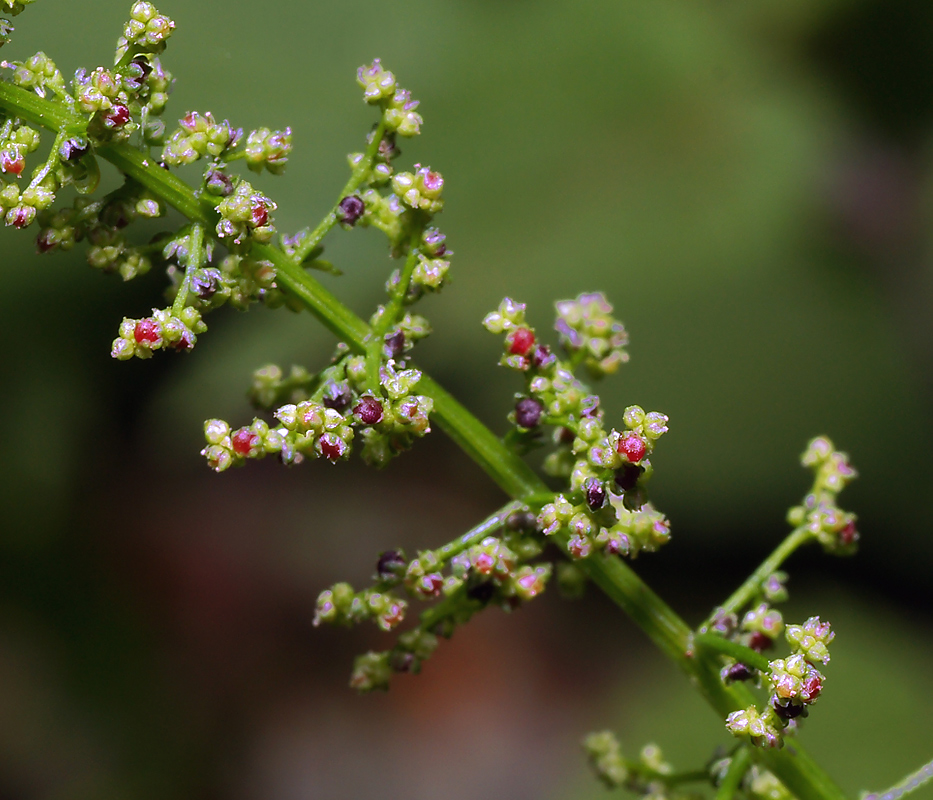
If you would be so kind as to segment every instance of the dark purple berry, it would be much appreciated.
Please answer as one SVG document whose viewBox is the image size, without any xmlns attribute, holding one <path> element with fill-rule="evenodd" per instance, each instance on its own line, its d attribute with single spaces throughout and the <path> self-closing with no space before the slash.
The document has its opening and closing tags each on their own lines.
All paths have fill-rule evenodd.
<svg viewBox="0 0 933 800">
<path fill-rule="evenodd" d="M 624 491 L 629 491 L 635 488 L 638 479 L 644 470 L 644 468 L 638 465 L 630 463 L 625 463 L 615 474 L 615 480 L 618 486 Z"/>
<path fill-rule="evenodd" d="M 404 352 L 406 342 L 404 333 L 400 330 L 395 333 L 386 335 L 384 349 L 385 355 L 389 358 L 398 359 Z"/>
<path fill-rule="evenodd" d="M 726 682 L 743 681 L 750 679 L 753 675 L 753 671 L 746 665 L 740 662 L 737 662 L 724 670 L 724 677 Z"/>
<path fill-rule="evenodd" d="M 584 494 L 587 505 L 591 510 L 595 511 L 603 507 L 606 501 L 606 491 L 603 482 L 595 478 L 589 478 L 584 485 Z"/>
<path fill-rule="evenodd" d="M 353 410 L 354 415 L 365 425 L 374 425 L 382 421 L 384 415 L 382 403 L 377 398 L 368 395 L 360 398 L 359 402 Z"/>
<path fill-rule="evenodd" d="M 60 154 L 63 160 L 69 162 L 77 162 L 86 155 L 89 151 L 90 146 L 88 141 L 81 138 L 74 137 L 66 140 L 62 143 L 60 150 Z"/>
<path fill-rule="evenodd" d="M 402 576 L 407 566 L 406 561 L 402 553 L 396 550 L 389 550 L 382 553 L 378 560 L 376 570 L 379 579 L 384 580 L 391 580 Z"/>
<path fill-rule="evenodd" d="M 807 710 L 804 705 L 795 703 L 791 700 L 782 701 L 777 698 L 772 698 L 772 706 L 778 716 L 785 720 L 795 719 L 800 716 L 807 716 Z"/>
<path fill-rule="evenodd" d="M 352 227 L 359 219 L 363 214 L 365 210 L 365 204 L 361 198 L 355 195 L 351 195 L 344 198 L 340 201 L 339 206 L 338 218 L 344 223 Z"/>
<path fill-rule="evenodd" d="M 324 388 L 321 401 L 324 406 L 342 413 L 350 404 L 352 400 L 352 395 L 348 385 L 344 382 L 340 382 L 330 381 Z"/>
<path fill-rule="evenodd" d="M 748 646 L 752 649 L 762 653 L 763 650 L 772 648 L 775 645 L 773 639 L 759 631 L 757 631 L 752 633 L 749 639 Z"/>
<path fill-rule="evenodd" d="M 544 411 L 544 405 L 538 400 L 534 398 L 521 398 L 517 403 L 515 407 L 515 420 L 517 425 L 523 428 L 529 429 L 537 427 L 541 416 Z"/>
<path fill-rule="evenodd" d="M 488 603 L 491 599 L 495 591 L 495 584 L 491 581 L 486 581 L 467 588 L 466 593 L 469 598 L 484 604 Z"/>
</svg>

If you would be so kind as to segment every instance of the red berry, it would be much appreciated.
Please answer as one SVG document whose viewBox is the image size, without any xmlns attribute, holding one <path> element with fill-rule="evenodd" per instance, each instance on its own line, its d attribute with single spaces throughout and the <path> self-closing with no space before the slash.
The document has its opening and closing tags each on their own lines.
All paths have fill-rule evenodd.
<svg viewBox="0 0 933 800">
<path fill-rule="evenodd" d="M 845 546 L 851 545 L 858 541 L 859 535 L 856 529 L 854 521 L 851 521 L 839 531 L 839 538 L 841 543 Z"/>
<path fill-rule="evenodd" d="M 630 463 L 639 463 L 646 454 L 646 446 L 641 437 L 634 433 L 630 433 L 620 438 L 617 448 L 618 453 L 625 456 Z"/>
<path fill-rule="evenodd" d="M 368 395 L 360 398 L 359 402 L 354 409 L 353 413 L 364 425 L 374 425 L 382 421 L 384 416 L 382 403 L 376 398 Z"/>
<path fill-rule="evenodd" d="M 513 332 L 509 338 L 509 353 L 516 355 L 526 355 L 535 343 L 535 335 L 530 329 L 524 328 L 519 328 Z"/>
<path fill-rule="evenodd" d="M 251 222 L 254 227 L 263 227 L 268 221 L 268 209 L 265 203 L 260 200 L 253 201 L 251 208 Z"/>
<path fill-rule="evenodd" d="M 134 337 L 137 343 L 145 343 L 150 345 L 154 345 L 161 342 L 161 332 L 158 325 L 154 319 L 150 318 L 145 318 L 138 321 L 134 328 Z"/>
<path fill-rule="evenodd" d="M 255 446 L 259 445 L 259 436 L 253 433 L 247 428 L 240 428 L 232 435 L 231 439 L 232 447 L 235 453 L 242 456 L 248 456 Z"/>
<path fill-rule="evenodd" d="M 104 116 L 105 125 L 109 128 L 121 128 L 129 122 L 130 118 L 130 114 L 129 109 L 124 105 L 118 104 L 113 106 L 109 113 Z"/>
<path fill-rule="evenodd" d="M 331 433 L 324 433 L 319 440 L 319 446 L 321 454 L 332 462 L 334 462 L 340 458 L 346 453 L 348 446 L 341 438 Z"/>
<path fill-rule="evenodd" d="M 25 167 L 25 159 L 20 155 L 14 152 L 8 151 L 4 151 L 0 157 L 0 167 L 4 173 L 10 173 L 18 176 L 22 173 Z"/>
</svg>

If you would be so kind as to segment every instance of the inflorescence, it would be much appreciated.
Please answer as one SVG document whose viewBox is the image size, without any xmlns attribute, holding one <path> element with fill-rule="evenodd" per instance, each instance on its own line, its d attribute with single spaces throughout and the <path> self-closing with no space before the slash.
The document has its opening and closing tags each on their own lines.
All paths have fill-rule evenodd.
<svg viewBox="0 0 933 800">
<path fill-rule="evenodd" d="M 390 256 L 399 263 L 386 280 L 387 298 L 371 317 L 365 342 L 339 343 L 329 364 L 319 371 L 266 365 L 255 372 L 249 398 L 270 416 L 236 428 L 220 418 L 206 421 L 204 457 L 216 472 L 272 454 L 288 466 L 310 459 L 347 460 L 355 445 L 365 462 L 381 467 L 430 431 L 434 400 L 419 388 L 423 373 L 412 364 L 412 350 L 431 332 L 430 323 L 411 309 L 422 297 L 446 286 L 453 254 L 434 218 L 444 207 L 442 174 L 420 163 L 397 171 L 398 139 L 418 136 L 424 121 L 412 96 L 377 59 L 356 73 L 364 101 L 379 112 L 362 150 L 348 155 L 350 177 L 329 215 L 315 228 L 283 236 L 274 225 L 275 202 L 233 170 L 239 160 L 253 173 L 282 174 L 290 156 L 293 132 L 262 127 L 248 133 L 206 112 L 188 111 L 171 130 L 162 119 L 174 81 L 160 59 L 176 24 L 147 1 L 134 2 L 110 67 L 79 69 L 69 83 L 45 53 L 0 65 L 11 71 L 8 83 L 54 102 L 62 121 L 53 143 L 26 181 L 28 159 L 41 146 L 41 135 L 28 121 L 11 115 L 0 116 L 0 211 L 7 226 L 21 229 L 36 224 L 38 252 L 66 251 L 85 239 L 90 265 L 129 280 L 159 267 L 168 275 L 167 306 L 140 318 L 124 317 L 110 351 L 115 359 L 148 358 L 157 350 L 191 351 L 207 328 L 203 316 L 225 304 L 244 311 L 255 303 L 301 308 L 277 283 L 275 257 L 308 268 L 339 272 L 322 257 L 321 239 L 333 228 L 374 228 L 386 235 Z M 408 557 L 400 548 L 380 554 L 371 586 L 360 590 L 340 582 L 319 594 L 313 623 L 350 625 L 369 619 L 387 633 L 401 626 L 413 601 L 437 601 L 388 649 L 358 657 L 349 683 L 358 690 L 386 689 L 393 673 L 417 673 L 443 638 L 485 606 L 514 610 L 542 593 L 553 572 L 563 593 L 575 597 L 584 587 L 587 559 L 635 558 L 670 541 L 670 521 L 647 498 L 655 446 L 668 429 L 668 416 L 630 405 L 617 425 L 607 424 L 600 400 L 578 373 L 595 380 L 614 373 L 627 359 L 628 333 L 601 292 L 556 303 L 557 348 L 543 342 L 525 317 L 525 305 L 507 297 L 482 321 L 487 330 L 504 338 L 500 364 L 522 375 L 503 442 L 516 455 L 548 447 L 543 468 L 562 488 L 544 496 L 513 502 L 452 543 Z M 774 605 L 787 599 L 786 578 L 774 562 L 766 573 L 753 575 L 694 635 L 691 656 L 719 659 L 721 681 L 739 706 L 734 684 L 749 682 L 765 690 L 767 699 L 729 713 L 725 726 L 741 741 L 733 752 L 693 773 L 675 773 L 655 745 L 646 745 L 637 761 L 625 759 L 612 732 L 588 735 L 583 745 L 600 780 L 650 798 L 679 797 L 682 782 L 740 783 L 749 797 L 784 800 L 790 796 L 774 775 L 749 761 L 748 747 L 780 748 L 822 693 L 833 630 L 816 615 L 800 625 L 787 625 Z M 792 546 L 815 540 L 829 553 L 851 554 L 858 544 L 855 516 L 838 507 L 838 494 L 856 475 L 847 458 L 822 437 L 812 440 L 802 460 L 815 474 L 812 490 L 789 513 Z M 124 174 L 123 185 L 95 199 L 100 180 L 97 156 L 124 150 L 143 151 L 146 167 L 156 163 L 166 171 L 198 166 L 197 215 L 173 229 L 130 238 L 130 224 L 166 217 L 165 197 Z M 783 635 L 791 653 L 770 661 L 762 655 Z M 3 9 L 13 17 L 34 0 L 0 0 Z M 72 185 L 77 195 L 70 205 L 54 207 L 60 191 Z M 549 543 L 570 559 L 555 564 L 547 558 Z M 0 45 L 8 41 L 13 25 L 0 19 Z"/>
</svg>

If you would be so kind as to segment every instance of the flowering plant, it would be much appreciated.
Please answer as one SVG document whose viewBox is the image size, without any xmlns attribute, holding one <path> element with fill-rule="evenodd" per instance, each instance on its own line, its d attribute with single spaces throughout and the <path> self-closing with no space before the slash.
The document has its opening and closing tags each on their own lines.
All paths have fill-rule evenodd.
<svg viewBox="0 0 933 800">
<path fill-rule="evenodd" d="M 286 235 L 277 228 L 275 202 L 236 169 L 240 161 L 254 175 L 283 173 L 292 147 L 292 130 L 244 130 L 207 112 L 185 112 L 175 127 L 162 121 L 174 79 L 161 60 L 176 24 L 149 2 L 134 3 L 110 66 L 78 70 L 69 82 L 45 53 L 3 64 L 10 74 L 0 85 L 0 204 L 7 227 L 36 230 L 37 250 L 48 253 L 86 243 L 89 265 L 128 281 L 158 268 L 167 274 L 166 305 L 145 316 L 116 322 L 111 354 L 115 360 L 148 359 L 161 352 L 190 353 L 208 329 L 205 317 L 225 303 L 243 311 L 253 304 L 309 311 L 339 339 L 329 363 L 316 370 L 265 365 L 256 370 L 249 393 L 261 415 L 239 425 L 215 418 L 205 422 L 203 456 L 216 473 L 271 455 L 290 467 L 310 460 L 346 461 L 355 449 L 366 463 L 382 468 L 437 427 L 446 432 L 512 499 L 457 539 L 411 556 L 397 549 L 377 554 L 374 583 L 360 590 L 342 582 L 320 592 L 313 623 L 350 625 L 369 620 L 388 633 L 405 624 L 411 604 L 434 601 L 388 648 L 358 657 L 349 684 L 360 692 L 387 688 L 395 673 L 418 673 L 442 640 L 487 606 L 516 609 L 540 595 L 552 579 L 571 596 L 588 580 L 615 602 L 689 678 L 737 740 L 733 749 L 688 772 L 675 772 L 652 744 L 636 760 L 625 758 L 612 732 L 589 734 L 583 744 L 600 780 L 646 796 L 681 796 L 685 784 L 709 785 L 724 800 L 741 790 L 753 797 L 842 798 L 834 782 L 792 737 L 822 693 L 834 632 L 817 616 L 789 625 L 775 606 L 787 598 L 782 564 L 796 549 L 814 542 L 833 555 L 854 554 L 859 538 L 855 515 L 839 506 L 838 494 L 856 475 L 847 458 L 824 436 L 810 442 L 801 461 L 815 474 L 812 489 L 788 514 L 792 532 L 746 581 L 694 631 L 638 577 L 629 562 L 670 542 L 671 522 L 649 499 L 653 455 L 671 422 L 665 414 L 630 404 L 618 420 L 607 419 L 592 383 L 616 372 L 628 359 L 628 334 L 605 295 L 596 291 L 556 303 L 555 341 L 550 342 L 526 320 L 526 305 L 508 296 L 482 320 L 487 331 L 502 338 L 501 365 L 515 372 L 520 385 L 505 437 L 498 437 L 414 363 L 413 350 L 432 330 L 427 319 L 413 310 L 420 299 L 447 286 L 453 253 L 436 221 L 444 206 L 444 177 L 421 162 L 400 170 L 398 141 L 419 135 L 424 122 L 417 101 L 378 60 L 359 68 L 356 79 L 377 120 L 361 151 L 348 155 L 349 178 L 320 223 Z M 364 322 L 311 275 L 338 269 L 323 257 L 323 241 L 335 227 L 378 229 L 397 264 L 386 281 L 386 300 Z M 167 218 L 171 208 L 182 218 L 147 242 L 132 234 L 135 221 Z M 124 182 L 100 194 L 100 161 L 115 165 Z M 41 128 L 55 135 L 47 154 L 28 173 L 28 158 L 41 147 Z M 172 170 L 196 164 L 204 169 L 193 186 Z M 545 481 L 523 458 L 543 448 Z M 789 651 L 785 657 L 767 658 L 782 637 Z M 15 16 L 31 3 L 7 1 L 7 12 Z M 69 186 L 75 189 L 70 205 L 58 201 Z M 13 24 L 3 21 L 3 37 L 8 40 Z"/>
</svg>

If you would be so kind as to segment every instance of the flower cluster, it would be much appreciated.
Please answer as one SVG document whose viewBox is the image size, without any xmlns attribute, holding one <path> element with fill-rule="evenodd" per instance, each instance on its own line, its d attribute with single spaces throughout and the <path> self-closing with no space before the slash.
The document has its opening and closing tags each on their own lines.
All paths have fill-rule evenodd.
<svg viewBox="0 0 933 800">
<path fill-rule="evenodd" d="M 726 726 L 735 736 L 748 738 L 756 746 L 773 748 L 782 746 L 785 733 L 796 725 L 796 719 L 808 716 L 808 708 L 816 702 L 822 691 L 825 679 L 813 662 L 828 664 L 830 657 L 827 647 L 835 636 L 828 623 L 821 622 L 818 617 L 812 617 L 802 625 L 788 625 L 784 636 L 791 648 L 791 656 L 770 661 L 768 670 L 763 674 L 764 682 L 770 693 L 768 704 L 763 711 L 754 706 L 732 713 L 727 717 Z"/>
<path fill-rule="evenodd" d="M 379 58 L 375 59 L 370 65 L 359 67 L 357 75 L 358 82 L 364 91 L 364 99 L 367 103 L 380 105 L 383 109 L 383 120 L 388 131 L 397 132 L 400 136 L 411 137 L 419 134 L 423 119 L 415 110 L 420 103 L 412 99 L 409 91 L 398 87 L 394 74 L 384 69 Z"/>
<path fill-rule="evenodd" d="M 346 583 L 337 584 L 322 592 L 317 601 L 315 623 L 352 624 L 370 618 L 386 632 L 402 621 L 408 604 L 396 594 L 401 590 L 414 600 L 439 602 L 423 614 L 420 627 L 402 635 L 391 650 L 380 653 L 371 652 L 357 658 L 350 686 L 366 691 L 376 688 L 386 688 L 392 672 L 417 672 L 436 645 L 438 635 L 449 637 L 458 625 L 463 624 L 479 609 L 493 604 L 510 611 L 539 595 L 549 580 L 552 568 L 548 563 L 528 563 L 540 555 L 543 548 L 534 526 L 534 516 L 526 511 L 518 510 L 495 517 L 495 526 L 482 525 L 474 532 L 436 550 L 421 551 L 409 561 L 401 550 L 387 550 L 378 558 L 373 587 L 357 593 Z"/>
<path fill-rule="evenodd" d="M 613 373 L 628 360 L 628 355 L 623 348 L 628 344 L 628 335 L 623 325 L 612 316 L 613 309 L 602 293 L 581 294 L 576 300 L 559 301 L 556 305 L 558 319 L 555 326 L 560 336 L 561 343 L 574 361 L 582 361 L 595 377 Z"/>
<path fill-rule="evenodd" d="M 837 498 L 840 491 L 857 476 L 846 454 L 835 450 L 831 441 L 825 437 L 819 437 L 811 441 L 802 458 L 802 464 L 813 469 L 815 477 L 813 488 L 801 505 L 794 507 L 789 511 L 788 520 L 793 526 L 807 529 L 827 552 L 840 555 L 849 555 L 855 552 L 859 536 L 856 526 L 856 516 L 839 508 Z"/>
<path fill-rule="evenodd" d="M 198 335 L 207 329 L 197 310 L 189 307 L 184 309 L 178 316 L 174 315 L 171 309 L 153 309 L 152 316 L 140 319 L 124 318 L 119 329 L 119 336 L 114 340 L 111 351 L 111 356 L 122 361 L 134 357 L 146 359 L 151 357 L 153 352 L 160 349 L 173 349 L 179 351 L 190 351 L 194 346 Z"/>
<path fill-rule="evenodd" d="M 135 3 L 130 13 L 130 17 L 118 42 L 115 60 L 118 64 L 127 54 L 140 52 L 153 53 L 160 53 L 165 49 L 166 43 L 175 26 L 174 22 L 166 16 L 159 13 L 152 3 L 142 0 Z"/>
<path fill-rule="evenodd" d="M 647 800 L 670 800 L 695 797 L 696 795 L 679 791 L 677 787 L 679 782 L 671 764 L 665 761 L 661 749 L 653 743 L 646 744 L 641 750 L 637 760 L 624 758 L 616 735 L 609 730 L 588 734 L 583 741 L 583 748 L 596 777 L 609 789 L 621 787 Z"/>
</svg>

